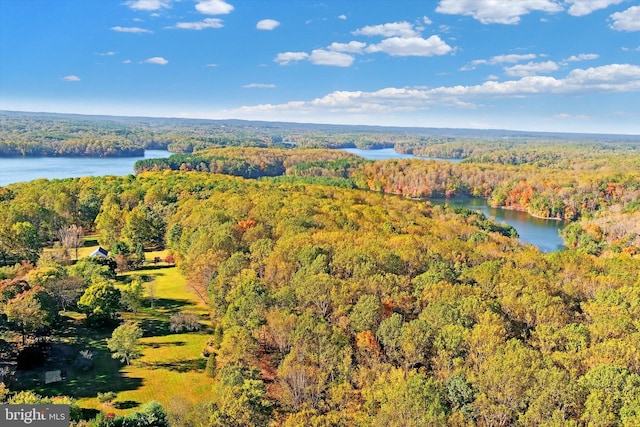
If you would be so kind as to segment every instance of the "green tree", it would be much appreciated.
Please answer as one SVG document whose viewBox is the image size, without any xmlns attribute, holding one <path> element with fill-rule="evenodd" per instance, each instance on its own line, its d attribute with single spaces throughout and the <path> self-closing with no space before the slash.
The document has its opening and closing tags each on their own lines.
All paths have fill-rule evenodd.
<svg viewBox="0 0 640 427">
<path fill-rule="evenodd" d="M 121 302 L 123 306 L 135 314 L 141 308 L 144 294 L 144 287 L 142 283 L 138 280 L 133 280 L 121 290 Z"/>
<path fill-rule="evenodd" d="M 115 318 L 120 307 L 120 302 L 121 292 L 110 282 L 98 282 L 88 287 L 78 302 L 78 307 L 80 311 L 87 314 L 87 319 L 91 322 L 101 322 L 111 320 Z"/>
<path fill-rule="evenodd" d="M 132 359 L 139 358 L 142 354 L 140 348 L 140 338 L 144 335 L 142 330 L 136 323 L 128 322 L 116 328 L 113 332 L 111 338 L 107 339 L 107 346 L 112 353 L 112 357 L 121 361 L 129 365 Z"/>
<path fill-rule="evenodd" d="M 352 309 L 349 318 L 352 327 L 354 331 L 359 332 L 366 330 L 370 330 L 372 331 L 376 329 L 381 319 L 382 305 L 379 298 L 373 295 L 362 295 Z"/>
<path fill-rule="evenodd" d="M 36 263 L 42 249 L 42 243 L 39 236 L 38 230 L 34 225 L 29 222 L 17 222 L 12 225 L 11 229 L 13 236 L 12 243 L 13 251 L 19 259 L 27 260 L 33 263 Z"/>
<path fill-rule="evenodd" d="M 119 240 L 124 221 L 123 219 L 124 213 L 120 207 L 119 203 L 113 197 L 107 197 L 104 201 L 100 212 L 95 219 L 95 227 L 98 234 L 98 243 L 107 249 L 110 249 Z"/>
<path fill-rule="evenodd" d="M 140 243 L 144 246 L 152 246 L 158 248 L 163 247 L 164 237 L 166 227 L 166 223 L 159 214 L 148 206 L 144 205 L 138 205 L 131 210 L 125 217 L 125 222 L 122 231 L 123 240 L 132 248 L 136 248 Z"/>
<path fill-rule="evenodd" d="M 402 356 L 401 353 L 401 344 L 404 322 L 402 317 L 399 313 L 394 313 L 389 317 L 382 321 L 376 335 L 379 341 L 383 345 L 383 350 L 389 361 L 399 364 Z"/>
<path fill-rule="evenodd" d="M 427 378 L 425 374 L 411 371 L 406 374 L 401 369 L 394 369 L 387 373 L 382 373 L 371 386 L 362 391 L 366 401 L 365 405 L 372 416 L 372 425 L 398 427 L 444 426 L 446 422 L 446 407 L 443 390 L 439 383 L 432 378 Z"/>
<path fill-rule="evenodd" d="M 209 426 L 216 427 L 238 426 L 251 427 L 267 426 L 272 412 L 272 405 L 266 396 L 266 386 L 259 376 L 257 369 L 234 365 L 228 365 L 222 369 L 219 380 L 214 387 L 214 406 L 209 418 Z"/>
<path fill-rule="evenodd" d="M 116 266 L 113 260 L 94 257 L 88 257 L 81 259 L 67 269 L 69 275 L 81 278 L 87 287 L 92 284 L 98 282 L 115 279 L 116 275 L 115 270 Z"/>
<path fill-rule="evenodd" d="M 599 426 L 608 426 L 627 425 L 634 425 L 633 421 L 639 419 L 640 411 L 639 399 L 640 391 L 640 375 L 630 372 L 624 367 L 609 365 L 600 365 L 587 372 L 577 383 L 586 388 L 588 393 L 582 420 L 590 425 Z"/>
</svg>

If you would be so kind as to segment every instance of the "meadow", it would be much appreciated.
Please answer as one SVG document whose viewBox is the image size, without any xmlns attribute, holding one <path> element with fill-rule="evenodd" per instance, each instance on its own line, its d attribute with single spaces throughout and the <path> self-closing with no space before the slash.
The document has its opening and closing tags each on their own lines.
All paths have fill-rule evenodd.
<svg viewBox="0 0 640 427">
<path fill-rule="evenodd" d="M 135 278 L 142 279 L 146 285 L 153 284 L 155 296 L 152 309 L 149 293 L 146 291 L 144 305 L 136 314 L 124 311 L 121 315 L 122 321 L 135 321 L 145 330 L 141 340 L 143 356 L 127 366 L 112 358 L 105 341 L 110 337 L 112 328 L 98 329 L 87 327 L 84 322 L 85 315 L 74 311 L 62 313 L 63 325 L 60 334 L 53 339 L 48 362 L 40 368 L 26 371 L 18 371 L 18 387 L 46 396 L 67 395 L 76 397 L 79 406 L 119 414 L 125 413 L 147 401 L 156 400 L 165 405 L 181 402 L 194 403 L 211 388 L 213 380 L 203 375 L 206 360 L 201 353 L 211 331 L 208 322 L 208 309 L 197 296 L 187 289 L 184 278 L 174 266 L 163 263 L 156 265 L 149 261 L 144 267 L 118 275 L 119 287 Z M 202 320 L 203 327 L 199 332 L 173 333 L 169 331 L 170 317 L 179 312 L 196 313 Z M 80 350 L 89 350 L 94 353 L 92 369 L 86 371 L 75 367 L 73 363 Z M 58 383 L 44 384 L 44 372 L 57 369 L 66 370 L 67 380 Z M 97 393 L 117 392 L 117 397 L 111 405 L 100 404 L 97 399 Z M 82 247 L 79 252 L 79 258 L 87 256 L 98 247 L 90 244 L 96 241 L 87 238 L 89 245 Z M 146 253 L 148 261 L 157 256 L 164 258 L 166 251 Z"/>
</svg>

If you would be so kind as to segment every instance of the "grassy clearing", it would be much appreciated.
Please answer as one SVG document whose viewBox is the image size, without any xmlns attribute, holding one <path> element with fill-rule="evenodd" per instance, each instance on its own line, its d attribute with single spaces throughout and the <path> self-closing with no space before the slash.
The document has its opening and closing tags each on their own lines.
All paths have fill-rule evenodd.
<svg viewBox="0 0 640 427">
<path fill-rule="evenodd" d="M 65 313 L 63 333 L 51 347 L 50 363 L 39 369 L 20 372 L 18 377 L 20 388 L 33 390 L 44 395 L 64 394 L 77 398 L 81 407 L 98 409 L 116 413 L 125 413 L 149 400 L 156 400 L 166 405 L 178 396 L 184 400 L 195 402 L 206 396 L 213 382 L 203 374 L 206 361 L 200 354 L 210 332 L 207 307 L 186 286 L 185 281 L 176 268 L 160 263 L 121 275 L 118 281 L 125 282 L 139 276 L 148 285 L 155 286 L 154 308 L 150 307 L 148 296 L 143 308 L 135 314 L 123 313 L 123 320 L 138 321 L 145 332 L 143 339 L 143 356 L 127 367 L 112 358 L 105 341 L 111 334 L 112 328 L 101 330 L 85 328 L 82 315 L 71 312 Z M 170 316 L 180 311 L 198 314 L 204 327 L 200 332 L 175 334 L 169 331 Z M 73 365 L 79 351 L 87 348 L 94 352 L 93 368 L 85 372 Z M 45 370 L 66 369 L 68 379 L 60 383 L 45 385 L 43 380 Z M 105 407 L 96 400 L 97 392 L 113 391 L 118 393 L 116 408 Z M 166 253 L 147 253 L 147 259 L 159 256 L 163 258 Z"/>
</svg>

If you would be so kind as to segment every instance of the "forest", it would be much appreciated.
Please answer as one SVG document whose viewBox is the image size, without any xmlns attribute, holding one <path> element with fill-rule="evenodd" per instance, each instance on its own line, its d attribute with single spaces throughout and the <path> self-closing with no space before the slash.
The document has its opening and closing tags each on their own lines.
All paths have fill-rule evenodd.
<svg viewBox="0 0 640 427">
<path fill-rule="evenodd" d="M 425 128 L 317 124 L 234 120 L 209 120 L 187 119 L 73 115 L 0 111 L 0 157 L 41 156 L 139 156 L 144 149 L 165 149 L 177 153 L 188 153 L 214 147 L 311 148 L 360 148 L 364 149 L 393 148 L 400 152 L 430 157 L 457 159 L 476 158 L 487 153 L 500 150 L 510 153 L 514 150 L 530 150 L 533 146 L 546 152 L 559 145 L 582 146 L 590 143 L 593 148 L 637 150 L 640 143 L 636 136 L 549 133 L 500 130 Z M 517 162 L 504 155 L 501 159 L 479 159 L 485 161 Z M 518 155 L 530 159 L 529 152 Z"/>
<path fill-rule="evenodd" d="M 461 148 L 461 163 L 416 160 L 367 161 L 341 151 L 318 148 L 320 130 L 298 131 L 309 144 L 279 144 L 286 139 L 205 149 L 136 163 L 136 176 L 46 179 L 0 187 L 0 397 L 0 403 L 69 403 L 74 426 L 635 426 L 640 424 L 640 161 L 637 141 L 475 141 L 471 147 L 436 134 L 420 153 L 430 156 Z M 513 229 L 471 210 L 432 205 L 429 197 L 485 197 L 498 206 L 565 221 L 565 250 L 547 253 L 519 241 Z M 48 384 L 37 378 L 57 362 L 66 366 L 67 380 Z M 87 256 L 98 245 L 110 252 L 107 258 Z M 340 140 L 338 131 L 329 128 L 325 142 Z M 261 130 L 272 137 L 282 129 Z"/>
</svg>

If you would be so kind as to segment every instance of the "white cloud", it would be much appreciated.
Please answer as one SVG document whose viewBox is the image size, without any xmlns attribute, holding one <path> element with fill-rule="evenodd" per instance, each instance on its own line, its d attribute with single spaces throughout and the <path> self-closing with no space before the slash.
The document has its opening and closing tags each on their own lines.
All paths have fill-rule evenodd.
<svg viewBox="0 0 640 427">
<path fill-rule="evenodd" d="M 123 60 L 122 63 L 125 64 L 130 64 L 133 62 L 129 59 L 125 59 L 127 60 Z"/>
<path fill-rule="evenodd" d="M 213 68 L 218 66 L 218 64 L 212 63 L 208 63 L 210 64 L 205 64 L 204 67 L 209 67 Z"/>
<path fill-rule="evenodd" d="M 468 65 L 463 66 L 460 70 L 464 71 L 469 70 L 473 70 L 479 65 L 497 65 L 505 63 L 514 63 L 526 60 L 529 60 L 537 58 L 537 54 L 508 54 L 506 55 L 501 55 L 495 56 L 489 59 L 483 59 L 475 60 L 471 61 Z"/>
<path fill-rule="evenodd" d="M 62 80 L 69 82 L 77 82 L 81 80 L 77 75 L 67 75 L 62 78 Z"/>
<path fill-rule="evenodd" d="M 128 7 L 134 10 L 138 10 L 151 11 L 158 10 L 162 8 L 168 8 L 170 5 L 170 1 L 166 0 L 130 0 L 125 3 Z"/>
<path fill-rule="evenodd" d="M 272 30 L 279 26 L 280 22 L 276 20 L 270 19 L 264 19 L 260 21 L 256 24 L 256 28 L 260 30 Z"/>
<path fill-rule="evenodd" d="M 414 111 L 426 109 L 433 105 L 447 105 L 462 108 L 473 107 L 472 101 L 477 98 L 483 99 L 495 97 L 515 97 L 574 93 L 640 91 L 640 66 L 628 64 L 612 64 L 605 66 L 573 70 L 564 78 L 559 79 L 549 76 L 530 76 L 504 82 L 486 81 L 482 84 L 465 86 L 461 85 L 430 88 L 386 88 L 371 92 L 357 91 L 337 91 L 309 101 L 293 101 L 283 104 L 266 104 L 242 107 L 228 112 L 231 116 L 261 113 L 278 113 L 287 112 L 297 114 L 330 112 L 335 113 L 354 113 L 408 111 Z"/>
<path fill-rule="evenodd" d="M 252 83 L 250 84 L 244 85 L 241 87 L 246 88 L 274 88 L 277 86 L 274 84 L 268 84 L 256 83 Z"/>
<path fill-rule="evenodd" d="M 328 50 L 336 52 L 361 53 L 366 46 L 366 43 L 356 41 L 352 41 L 348 43 L 341 43 L 335 42 L 328 46 Z"/>
<path fill-rule="evenodd" d="M 115 27 L 111 27 L 111 30 L 118 32 L 129 33 L 152 33 L 152 31 L 138 27 L 131 27 L 113 26 Z"/>
<path fill-rule="evenodd" d="M 600 57 L 599 56 L 598 54 L 580 54 L 578 55 L 573 55 L 563 61 L 564 62 L 576 62 L 588 60 L 594 60 Z"/>
<path fill-rule="evenodd" d="M 144 62 L 149 64 L 164 65 L 168 64 L 169 61 L 162 57 L 153 57 L 146 59 Z"/>
<path fill-rule="evenodd" d="M 306 59 L 310 56 L 305 52 L 284 52 L 282 53 L 278 53 L 274 61 L 280 65 L 287 65 L 291 62 L 294 62 Z"/>
<path fill-rule="evenodd" d="M 612 5 L 619 4 L 627 0 L 565 0 L 565 2 L 571 4 L 570 8 L 568 10 L 568 14 L 575 16 L 584 16 L 589 14 L 596 10 L 603 9 L 608 7 Z"/>
<path fill-rule="evenodd" d="M 504 24 L 517 24 L 520 20 L 520 16 L 536 11 L 551 13 L 563 11 L 563 7 L 554 0 L 502 0 L 498 1 L 494 0 L 441 0 L 435 12 L 447 14 L 470 16 L 484 24 L 491 24 L 495 23 Z"/>
<path fill-rule="evenodd" d="M 491 58 L 488 63 L 491 64 L 514 63 L 525 60 L 535 59 L 538 56 L 535 54 L 509 54 L 505 55 L 498 55 Z"/>
<path fill-rule="evenodd" d="M 425 56 L 444 55 L 453 49 L 443 41 L 439 36 L 434 35 L 426 39 L 419 37 L 394 37 L 386 39 L 377 44 L 371 45 L 366 48 L 366 52 L 370 53 L 379 52 L 384 52 L 392 56 Z"/>
<path fill-rule="evenodd" d="M 345 20 L 347 19 L 347 16 L 343 14 L 341 15 L 340 16 L 339 14 L 338 19 Z"/>
<path fill-rule="evenodd" d="M 317 49 L 312 51 L 308 59 L 312 63 L 318 65 L 322 65 L 343 67 L 347 67 L 351 66 L 354 61 L 354 57 L 350 55 L 338 52 L 334 52 L 321 49 Z"/>
<path fill-rule="evenodd" d="M 374 36 L 378 36 L 391 37 L 395 36 L 404 37 L 411 37 L 418 36 L 418 33 L 414 30 L 413 25 L 408 22 L 396 22 L 394 23 L 389 23 L 371 26 L 366 26 L 360 29 L 354 31 L 351 33 L 355 35 Z"/>
<path fill-rule="evenodd" d="M 576 69 L 571 71 L 566 80 L 573 85 L 582 87 L 586 86 L 593 87 L 597 87 L 601 89 L 610 88 L 615 91 L 620 91 L 623 87 L 630 91 L 640 89 L 640 66 L 627 64 L 612 64 L 598 67 L 593 67 L 586 69 Z"/>
<path fill-rule="evenodd" d="M 222 28 L 223 26 L 222 20 L 218 18 L 207 18 L 202 21 L 196 22 L 180 22 L 175 25 L 175 28 L 181 29 L 196 30 L 202 30 L 208 28 Z"/>
<path fill-rule="evenodd" d="M 640 31 L 640 6 L 634 6 L 622 12 L 615 13 L 610 16 L 613 21 L 610 27 L 619 31 L 627 31 L 629 32 Z"/>
<path fill-rule="evenodd" d="M 433 22 L 429 17 L 425 16 L 423 16 L 422 20 L 425 25 L 431 25 Z"/>
<path fill-rule="evenodd" d="M 116 55 L 116 52 L 112 51 L 108 51 L 106 52 L 100 52 L 96 53 L 96 55 L 103 56 L 112 56 Z"/>
<path fill-rule="evenodd" d="M 589 117 L 585 115 L 574 115 L 567 113 L 562 113 L 555 115 L 554 118 L 564 120 L 569 119 L 575 119 L 584 120 L 589 119 Z"/>
<path fill-rule="evenodd" d="M 196 6 L 196 10 L 203 14 L 216 15 L 228 14 L 234 10 L 234 7 L 222 0 L 198 0 L 198 4 Z"/>
<path fill-rule="evenodd" d="M 507 75 L 517 77 L 523 77 L 536 75 L 542 73 L 548 73 L 553 71 L 557 71 L 559 67 L 555 62 L 551 61 L 547 61 L 538 63 L 530 62 L 526 64 L 519 64 L 509 67 L 505 67 L 504 70 Z"/>
</svg>

